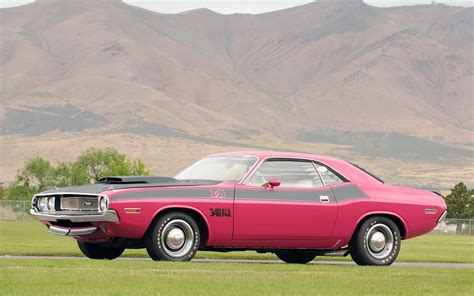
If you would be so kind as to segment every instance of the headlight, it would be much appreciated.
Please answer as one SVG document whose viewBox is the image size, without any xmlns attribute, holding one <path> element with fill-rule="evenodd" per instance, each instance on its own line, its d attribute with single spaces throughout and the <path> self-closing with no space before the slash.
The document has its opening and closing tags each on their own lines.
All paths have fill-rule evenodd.
<svg viewBox="0 0 474 296">
<path fill-rule="evenodd" d="M 102 196 L 101 198 L 100 196 L 99 209 L 99 210 L 105 212 L 107 209 L 108 211 L 108 201 L 107 197 Z"/>
<path fill-rule="evenodd" d="M 47 203 L 48 205 L 47 198 L 45 197 L 41 197 L 40 199 L 39 197 L 38 204 L 38 209 L 41 211 L 46 211 L 47 209 Z"/>
<path fill-rule="evenodd" d="M 50 197 L 48 200 L 48 210 L 53 211 L 55 210 L 55 197 Z"/>
</svg>

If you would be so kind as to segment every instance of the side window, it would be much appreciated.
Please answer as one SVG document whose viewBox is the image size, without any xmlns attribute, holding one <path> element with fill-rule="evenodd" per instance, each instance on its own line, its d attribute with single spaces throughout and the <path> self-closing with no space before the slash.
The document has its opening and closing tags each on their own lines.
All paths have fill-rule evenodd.
<svg viewBox="0 0 474 296">
<path fill-rule="evenodd" d="M 345 182 L 328 168 L 326 166 L 315 163 L 315 165 L 320 175 L 323 180 L 325 185 L 330 185 L 340 183 L 341 183 Z"/>
<path fill-rule="evenodd" d="M 271 179 L 279 179 L 281 183 L 280 187 L 291 187 L 310 188 L 324 186 L 312 162 L 306 161 L 278 160 L 267 160 L 261 165 L 252 177 L 247 183 L 247 185 L 259 186 L 263 186 Z"/>
</svg>

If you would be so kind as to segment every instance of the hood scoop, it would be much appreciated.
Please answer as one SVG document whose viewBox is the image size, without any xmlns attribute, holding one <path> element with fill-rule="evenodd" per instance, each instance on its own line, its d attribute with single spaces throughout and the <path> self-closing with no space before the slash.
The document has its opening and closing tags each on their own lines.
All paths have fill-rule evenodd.
<svg viewBox="0 0 474 296">
<path fill-rule="evenodd" d="M 109 176 L 100 179 L 98 183 L 103 184 L 156 184 L 171 183 L 175 183 L 179 181 L 169 177 L 147 176 Z"/>
</svg>

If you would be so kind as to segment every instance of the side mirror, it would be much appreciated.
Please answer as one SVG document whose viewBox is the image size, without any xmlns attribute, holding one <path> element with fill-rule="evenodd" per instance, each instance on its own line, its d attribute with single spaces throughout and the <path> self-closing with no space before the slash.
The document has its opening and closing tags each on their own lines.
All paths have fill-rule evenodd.
<svg viewBox="0 0 474 296">
<path fill-rule="evenodd" d="M 273 189 L 275 187 L 280 186 L 281 182 L 279 179 L 270 179 L 267 184 L 268 184 L 267 187 L 269 189 Z"/>
</svg>

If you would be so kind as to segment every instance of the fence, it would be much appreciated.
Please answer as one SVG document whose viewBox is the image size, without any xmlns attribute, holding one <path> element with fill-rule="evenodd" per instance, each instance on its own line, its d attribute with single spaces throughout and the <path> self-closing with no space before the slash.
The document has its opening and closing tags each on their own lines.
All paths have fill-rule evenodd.
<svg viewBox="0 0 474 296">
<path fill-rule="evenodd" d="M 23 221 L 32 220 L 32 216 L 28 213 L 31 207 L 31 201 L 20 201 L 0 200 L 0 220 Z"/>
<path fill-rule="evenodd" d="M 446 220 L 438 224 L 436 228 L 434 229 L 433 229 L 432 233 L 445 234 L 471 235 L 474 235 L 474 231 L 472 228 L 474 225 L 474 219 L 446 219 Z"/>
<path fill-rule="evenodd" d="M 0 200 L 0 220 L 23 221 L 32 220 L 32 216 L 28 213 L 31 207 L 31 201 L 18 201 Z M 474 223 L 474 219 L 448 219 L 437 225 L 437 227 L 431 233 L 444 234 L 470 235 L 474 235 L 474 231 L 473 229 Z"/>
</svg>

